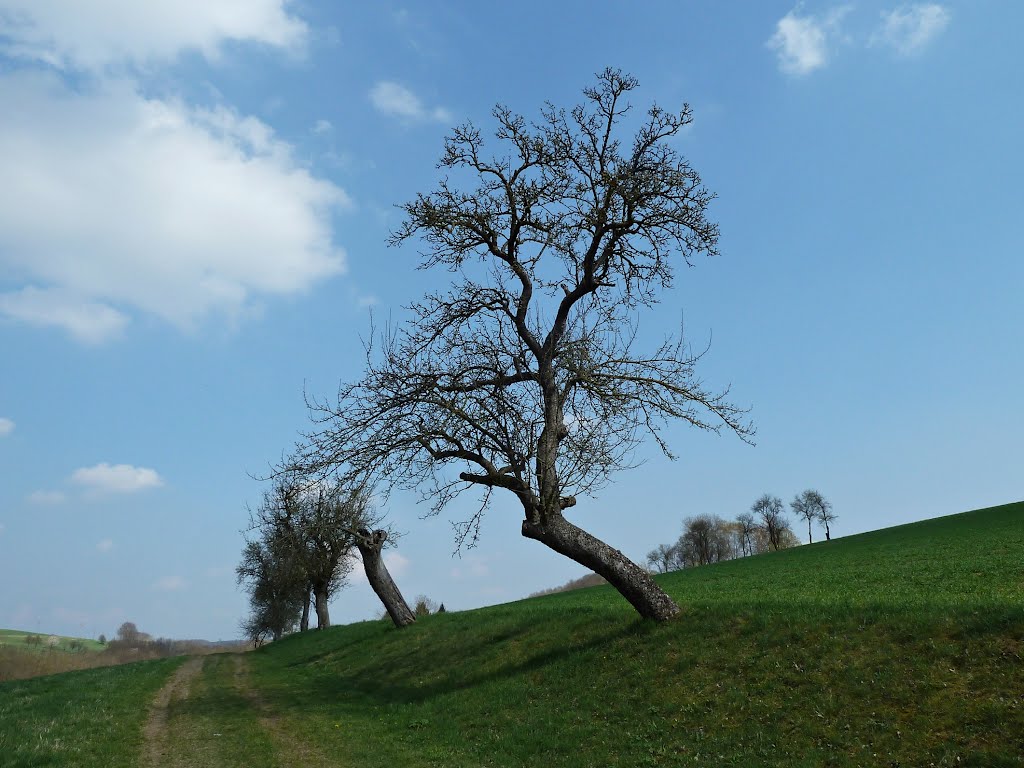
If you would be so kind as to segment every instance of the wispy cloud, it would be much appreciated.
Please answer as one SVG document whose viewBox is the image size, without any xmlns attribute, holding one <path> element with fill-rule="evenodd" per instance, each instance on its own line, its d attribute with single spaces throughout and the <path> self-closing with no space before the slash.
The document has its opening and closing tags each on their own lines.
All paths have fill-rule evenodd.
<svg viewBox="0 0 1024 768">
<path fill-rule="evenodd" d="M 883 12 L 881 25 L 871 36 L 869 45 L 884 45 L 890 47 L 903 56 L 911 56 L 921 52 L 948 26 L 951 16 L 949 10 L 934 2 L 901 6 L 889 12 Z"/>
<path fill-rule="evenodd" d="M 323 119 L 319 119 L 314 124 L 311 130 L 315 135 L 323 135 L 331 133 L 333 130 L 333 126 L 330 121 Z"/>
<path fill-rule="evenodd" d="M 15 430 L 15 422 L 9 418 L 4 417 L 0 417 L 0 437 L 8 435 Z"/>
<path fill-rule="evenodd" d="M 43 506 L 60 504 L 66 500 L 66 496 L 63 492 L 54 490 L 39 490 L 29 494 L 28 501 L 33 504 Z"/>
<path fill-rule="evenodd" d="M 128 317 L 111 306 L 90 300 L 74 293 L 58 289 L 40 289 L 34 286 L 28 286 L 20 290 L 0 295 L 0 315 L 37 327 L 57 327 L 69 333 L 73 338 L 82 343 L 92 345 L 117 337 L 128 323 Z"/>
<path fill-rule="evenodd" d="M 101 463 L 91 467 L 79 468 L 70 475 L 73 482 L 95 492 L 114 493 L 130 493 L 162 486 L 164 481 L 155 470 L 126 464 L 111 465 L 107 463 Z"/>
<path fill-rule="evenodd" d="M 840 26 L 843 19 L 850 10 L 849 6 L 841 6 L 826 13 L 801 15 L 799 5 L 776 23 L 776 31 L 766 44 L 777 53 L 780 69 L 789 75 L 803 76 L 823 67 L 827 64 L 834 48 L 840 37 Z"/>
<path fill-rule="evenodd" d="M 382 81 L 373 86 L 369 94 L 371 102 L 376 109 L 383 114 L 408 120 L 417 121 L 431 120 L 442 122 L 449 122 L 452 118 L 451 114 L 445 109 L 440 107 L 428 108 L 421 101 L 411 90 L 393 81 Z"/>
<path fill-rule="evenodd" d="M 186 585 L 186 581 L 180 576 L 175 575 L 165 577 L 160 579 L 153 584 L 153 589 L 159 591 L 177 591 L 183 589 Z"/>
<path fill-rule="evenodd" d="M 111 551 L 114 547 L 114 542 L 110 539 L 103 539 L 97 543 L 96 548 L 98 552 L 103 553 L 107 553 Z"/>
</svg>

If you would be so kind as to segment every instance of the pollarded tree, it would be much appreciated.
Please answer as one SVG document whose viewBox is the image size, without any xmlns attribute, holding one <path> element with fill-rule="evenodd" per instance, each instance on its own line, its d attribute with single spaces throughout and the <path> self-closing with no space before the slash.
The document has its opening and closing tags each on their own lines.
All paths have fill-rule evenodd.
<svg viewBox="0 0 1024 768">
<path fill-rule="evenodd" d="M 632 449 L 648 434 L 669 454 L 660 432 L 666 422 L 680 420 L 703 430 L 728 429 L 747 441 L 753 432 L 742 410 L 727 402 L 727 391 L 711 392 L 695 375 L 697 359 L 680 337 L 646 353 L 637 351 L 637 309 L 654 305 L 681 263 L 689 265 L 696 254 L 717 254 L 718 227 L 706 217 L 713 195 L 673 145 L 692 118 L 688 105 L 674 113 L 652 106 L 625 143 L 620 137 L 629 94 L 638 84 L 633 77 L 608 68 L 585 93 L 584 103 L 567 112 L 548 104 L 534 123 L 500 105 L 493 112 L 501 155 L 486 154 L 482 133 L 470 123 L 457 128 L 447 140 L 439 166 L 453 175 L 404 206 L 405 222 L 390 238 L 393 246 L 418 237 L 425 245 L 422 268 L 445 267 L 456 276 L 450 291 L 429 294 L 411 308 L 412 320 L 385 333 L 367 349 L 368 370 L 361 380 L 341 386 L 337 402 L 312 403 L 317 427 L 308 437 L 305 466 L 338 468 L 351 476 L 420 489 L 440 511 L 457 493 L 479 489 L 482 503 L 475 515 L 457 525 L 458 544 L 475 542 L 481 517 L 495 489 L 512 493 L 523 509 L 521 532 L 605 577 L 645 617 L 665 621 L 680 610 L 641 566 L 565 518 L 579 496 L 596 492 L 615 471 L 628 465 Z M 619 511 L 623 519 L 634 522 L 632 509 Z"/>
<path fill-rule="evenodd" d="M 764 494 L 751 506 L 751 512 L 759 518 L 767 535 L 772 550 L 779 550 L 783 543 L 783 533 L 788 530 L 788 524 L 784 517 L 785 507 L 781 499 L 769 494 Z"/>
<path fill-rule="evenodd" d="M 416 615 L 405 600 L 386 567 L 382 553 L 390 537 L 389 532 L 382 529 L 372 530 L 364 527 L 355 531 L 355 542 L 360 554 L 368 582 L 384 606 L 387 613 L 397 628 L 402 628 L 416 621 Z"/>
</svg>

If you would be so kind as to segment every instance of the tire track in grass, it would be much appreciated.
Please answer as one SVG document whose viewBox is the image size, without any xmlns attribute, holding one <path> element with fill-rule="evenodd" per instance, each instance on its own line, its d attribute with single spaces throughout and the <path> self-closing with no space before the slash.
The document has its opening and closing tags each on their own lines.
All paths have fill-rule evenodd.
<svg viewBox="0 0 1024 768">
<path fill-rule="evenodd" d="M 159 768 L 172 764 L 177 751 L 168 737 L 169 710 L 172 702 L 189 698 L 192 680 L 201 672 L 206 658 L 200 656 L 190 658 L 179 667 L 164 686 L 159 690 L 152 703 L 147 721 L 143 729 L 144 741 L 142 755 L 142 765 L 148 768 Z"/>
<path fill-rule="evenodd" d="M 269 735 L 275 746 L 279 765 L 283 768 L 305 768 L 309 766 L 329 766 L 338 764 L 318 748 L 297 738 L 289 729 L 280 716 L 276 714 L 259 693 L 251 684 L 248 659 L 241 655 L 236 655 L 234 659 L 235 665 L 235 686 L 251 703 L 257 713 L 260 724 Z"/>
</svg>

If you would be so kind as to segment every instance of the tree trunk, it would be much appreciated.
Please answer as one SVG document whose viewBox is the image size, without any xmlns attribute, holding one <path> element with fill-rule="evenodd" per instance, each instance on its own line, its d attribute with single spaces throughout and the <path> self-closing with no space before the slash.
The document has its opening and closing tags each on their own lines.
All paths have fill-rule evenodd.
<svg viewBox="0 0 1024 768">
<path fill-rule="evenodd" d="M 381 554 L 383 546 L 387 539 L 387 531 L 377 530 L 372 532 L 361 528 L 355 542 L 360 552 L 368 582 L 385 607 L 396 627 L 401 628 L 415 622 L 416 618 L 386 568 Z"/>
<path fill-rule="evenodd" d="M 330 625 L 327 589 L 325 585 L 321 587 L 314 586 L 314 593 L 315 609 L 317 617 L 317 630 L 327 629 Z"/>
<path fill-rule="evenodd" d="M 620 551 L 611 547 L 587 532 L 569 522 L 562 515 L 549 513 L 545 523 L 534 523 L 525 519 L 522 525 L 522 535 L 541 542 L 550 548 L 592 570 L 604 578 L 623 595 L 642 617 L 659 621 L 666 621 L 678 615 L 680 611 L 678 606 L 653 580 L 648 572 L 633 562 Z"/>
<path fill-rule="evenodd" d="M 310 591 L 307 589 L 304 594 L 304 600 L 302 614 L 300 622 L 300 631 L 303 632 L 307 631 L 309 627 L 310 601 Z"/>
<path fill-rule="evenodd" d="M 825 523 L 826 531 L 826 541 L 830 541 L 830 530 L 827 522 Z"/>
<path fill-rule="evenodd" d="M 812 520 L 808 519 L 808 526 L 809 544 L 814 542 L 813 541 L 812 534 L 811 521 Z"/>
</svg>

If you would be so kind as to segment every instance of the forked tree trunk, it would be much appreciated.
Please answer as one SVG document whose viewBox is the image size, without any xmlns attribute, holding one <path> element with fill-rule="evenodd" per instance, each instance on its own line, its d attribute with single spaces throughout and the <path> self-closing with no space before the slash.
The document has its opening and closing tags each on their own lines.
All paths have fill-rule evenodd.
<svg viewBox="0 0 1024 768">
<path fill-rule="evenodd" d="M 327 591 L 326 586 L 319 588 L 314 585 L 314 595 L 315 609 L 317 617 L 317 629 L 320 630 L 330 627 L 330 622 Z"/>
<path fill-rule="evenodd" d="M 678 606 L 654 581 L 647 571 L 633 562 L 620 551 L 611 547 L 558 514 L 548 516 L 547 522 L 538 524 L 525 520 L 522 525 L 522 535 L 540 542 L 563 555 L 585 566 L 604 578 L 623 595 L 642 617 L 659 621 L 666 621 L 678 615 L 680 611 Z"/>
<path fill-rule="evenodd" d="M 302 614 L 300 622 L 300 631 L 303 632 L 307 631 L 309 627 L 310 601 L 311 596 L 308 588 L 304 593 L 304 598 Z"/>
<path fill-rule="evenodd" d="M 387 531 L 379 530 L 371 532 L 365 529 L 360 529 L 356 541 L 363 563 L 368 582 L 385 607 L 396 627 L 401 628 L 415 622 L 417 618 L 408 605 L 383 562 L 382 549 L 387 539 Z"/>
</svg>

